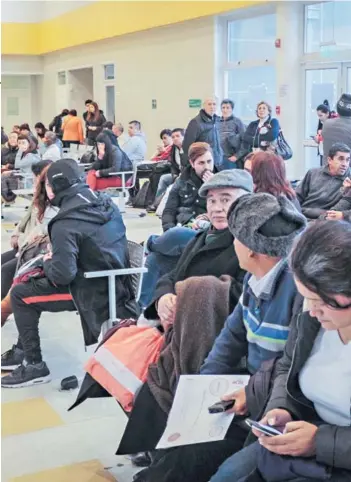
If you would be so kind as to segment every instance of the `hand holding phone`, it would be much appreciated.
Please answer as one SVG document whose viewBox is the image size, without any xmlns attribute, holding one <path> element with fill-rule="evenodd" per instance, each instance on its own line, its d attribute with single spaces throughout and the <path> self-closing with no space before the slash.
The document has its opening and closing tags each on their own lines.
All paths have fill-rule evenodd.
<svg viewBox="0 0 351 482">
<path fill-rule="evenodd" d="M 270 426 L 259 423 L 250 419 L 246 419 L 245 422 L 251 429 L 253 428 L 267 436 L 272 437 L 278 435 L 282 435 L 282 432 L 275 428 Z"/>
<path fill-rule="evenodd" d="M 234 406 L 235 400 L 223 400 L 214 404 L 208 408 L 210 414 L 222 413 L 227 411 L 231 409 Z"/>
</svg>

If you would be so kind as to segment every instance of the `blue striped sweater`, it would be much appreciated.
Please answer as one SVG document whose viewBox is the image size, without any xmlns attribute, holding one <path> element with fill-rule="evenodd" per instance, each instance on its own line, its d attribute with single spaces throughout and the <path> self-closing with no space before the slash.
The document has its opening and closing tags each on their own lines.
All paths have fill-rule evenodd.
<svg viewBox="0 0 351 482">
<path fill-rule="evenodd" d="M 293 314 L 293 308 L 297 291 L 293 278 L 285 260 L 276 267 L 274 276 L 262 292 L 256 297 L 249 283 L 251 275 L 245 275 L 243 293 L 236 308 L 226 321 L 224 326 L 205 362 L 201 369 L 201 374 L 232 374 L 239 365 L 242 357 L 246 356 L 248 369 L 252 375 L 259 369 L 262 362 L 280 355 L 283 350 L 289 334 L 289 327 Z"/>
</svg>

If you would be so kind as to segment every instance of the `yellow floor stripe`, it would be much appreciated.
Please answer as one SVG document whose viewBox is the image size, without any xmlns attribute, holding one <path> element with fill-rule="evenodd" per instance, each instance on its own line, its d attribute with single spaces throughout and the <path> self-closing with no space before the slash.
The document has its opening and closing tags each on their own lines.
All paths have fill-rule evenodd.
<svg viewBox="0 0 351 482">
<path fill-rule="evenodd" d="M 117 482 L 115 478 L 104 469 L 100 462 L 96 460 L 93 460 L 82 463 L 66 466 L 56 468 L 32 474 L 22 476 L 10 479 L 10 482 Z"/>
<path fill-rule="evenodd" d="M 21 401 L 11 402 L 5 403 L 1 405 L 2 417 L 1 431 L 2 437 L 21 434 L 58 426 L 64 425 L 63 421 L 60 417 L 44 398 L 34 398 Z"/>
</svg>

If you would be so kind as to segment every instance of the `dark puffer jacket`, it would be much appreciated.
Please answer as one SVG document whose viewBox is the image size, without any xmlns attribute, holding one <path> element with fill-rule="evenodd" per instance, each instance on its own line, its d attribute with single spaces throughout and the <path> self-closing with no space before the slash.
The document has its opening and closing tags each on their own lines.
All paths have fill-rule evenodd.
<svg viewBox="0 0 351 482">
<path fill-rule="evenodd" d="M 95 170 L 100 172 L 100 177 L 109 177 L 110 173 L 114 173 L 124 171 L 132 171 L 133 167 L 132 163 L 125 152 L 118 146 L 112 146 L 112 159 L 106 159 L 105 157 L 101 160 L 99 159 L 93 163 L 91 169 Z"/>
<path fill-rule="evenodd" d="M 170 192 L 162 217 L 162 222 L 163 230 L 166 231 L 178 225 L 186 225 L 191 219 L 195 219 L 198 215 L 206 213 L 206 199 L 199 197 L 198 191 L 204 182 L 196 175 L 194 169 L 188 165 L 180 176 L 175 182 L 173 187 Z"/>
<path fill-rule="evenodd" d="M 108 196 L 102 193 L 94 193 L 84 184 L 78 184 L 58 194 L 54 200 L 56 205 L 60 207 L 60 211 L 49 223 L 48 230 L 53 250 L 52 259 L 44 264 L 45 273 L 50 282 L 57 286 L 68 286 L 80 316 L 86 345 L 95 344 L 99 335 L 102 323 L 109 318 L 109 308 L 108 283 L 106 278 L 90 279 L 84 277 L 84 272 L 128 268 L 130 265 L 125 226 L 121 215 L 117 207 Z M 116 304 L 118 316 L 122 318 L 136 317 L 139 313 L 135 300 L 130 278 L 126 276 L 118 276 L 116 280 Z"/>
<path fill-rule="evenodd" d="M 11 147 L 2 147 L 1 152 L 1 164 L 4 166 L 9 164 L 10 168 L 10 169 L 14 169 L 14 167 L 16 156 L 18 151 L 18 147 L 13 147 L 9 146 Z"/>
<path fill-rule="evenodd" d="M 277 140 L 280 130 L 280 125 L 278 120 L 269 116 L 260 129 L 259 126 L 259 120 L 254 121 L 249 124 L 245 132 L 242 136 L 242 143 L 240 148 L 237 154 L 238 159 L 242 158 L 252 151 L 253 148 L 264 148 L 268 145 L 275 142 Z M 267 133 L 262 133 L 263 128 L 267 129 Z"/>
<path fill-rule="evenodd" d="M 222 158 L 223 154 L 220 141 L 219 127 L 220 117 L 216 115 L 212 117 L 207 114 L 202 108 L 198 115 L 193 119 L 189 123 L 186 130 L 183 143 L 184 157 L 188 161 L 188 154 L 190 146 L 195 142 L 205 142 L 209 144 L 213 151 L 215 167 L 219 167 L 222 163 Z"/>
</svg>

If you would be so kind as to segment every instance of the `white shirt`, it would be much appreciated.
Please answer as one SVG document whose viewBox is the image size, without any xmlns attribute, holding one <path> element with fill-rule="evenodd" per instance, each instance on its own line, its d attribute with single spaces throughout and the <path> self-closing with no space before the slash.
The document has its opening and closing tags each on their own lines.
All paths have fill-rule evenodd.
<svg viewBox="0 0 351 482">
<path fill-rule="evenodd" d="M 299 375 L 299 381 L 300 387 L 303 393 L 314 405 L 316 411 L 322 420 L 330 424 L 341 426 L 351 426 L 351 342 L 345 345 L 341 340 L 338 331 L 326 331 L 321 328 L 315 341 L 309 358 L 305 364 Z"/>
</svg>

